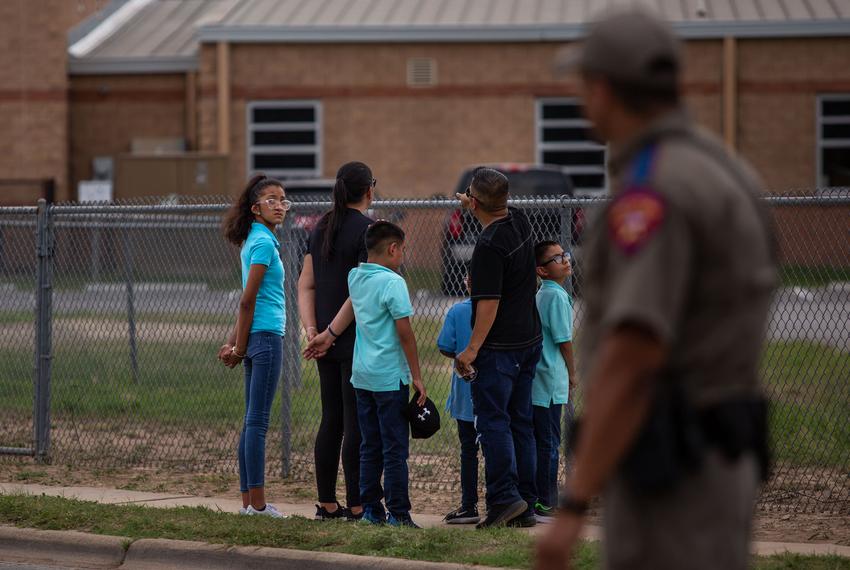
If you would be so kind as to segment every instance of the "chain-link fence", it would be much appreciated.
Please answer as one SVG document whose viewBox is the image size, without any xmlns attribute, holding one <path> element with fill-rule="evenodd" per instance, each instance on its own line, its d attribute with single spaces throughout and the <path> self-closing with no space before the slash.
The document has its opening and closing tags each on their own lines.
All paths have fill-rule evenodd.
<svg viewBox="0 0 850 570">
<path fill-rule="evenodd" d="M 227 205 L 224 198 L 186 204 L 66 205 L 0 209 L 0 453 L 30 455 L 55 462 L 99 468 L 150 467 L 236 473 L 236 445 L 243 413 L 242 374 L 219 365 L 215 353 L 234 324 L 240 286 L 238 251 L 223 240 L 219 223 Z M 819 512 L 850 512 L 850 283 L 850 197 L 767 197 L 774 211 L 782 254 L 782 284 L 774 301 L 762 373 L 773 403 L 771 420 L 776 469 L 762 496 L 763 507 Z M 462 280 L 479 227 L 453 200 L 403 200 L 375 202 L 369 216 L 397 221 L 409 236 L 403 269 L 415 311 L 413 319 L 425 383 L 438 407 L 444 405 L 450 388 L 451 364 L 435 347 L 446 311 L 464 295 Z M 297 203 L 279 230 L 285 268 L 288 330 L 280 395 L 275 401 L 267 443 L 269 471 L 302 480 L 313 480 L 313 445 L 321 414 L 316 363 L 301 360 L 296 285 L 308 233 L 329 203 Z M 537 238 L 555 238 L 572 251 L 576 267 L 568 288 L 573 294 L 577 335 L 581 334 L 582 235 L 604 202 L 555 198 L 516 201 L 530 216 Z M 459 450 L 455 423 L 444 415 L 443 428 L 432 439 L 411 441 L 411 485 L 453 491 L 459 486 Z"/>
</svg>

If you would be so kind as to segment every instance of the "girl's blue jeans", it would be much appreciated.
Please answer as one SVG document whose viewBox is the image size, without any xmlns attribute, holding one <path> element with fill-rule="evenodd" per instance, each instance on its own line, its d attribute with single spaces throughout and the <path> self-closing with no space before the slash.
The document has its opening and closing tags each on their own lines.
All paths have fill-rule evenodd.
<svg viewBox="0 0 850 570">
<path fill-rule="evenodd" d="M 238 449 L 238 457 L 240 480 L 240 491 L 244 493 L 250 489 L 264 486 L 265 458 L 265 443 L 273 400 L 282 369 L 283 339 L 278 333 L 257 332 L 250 334 L 245 358 L 243 362 L 245 378 L 245 416 Z"/>
</svg>

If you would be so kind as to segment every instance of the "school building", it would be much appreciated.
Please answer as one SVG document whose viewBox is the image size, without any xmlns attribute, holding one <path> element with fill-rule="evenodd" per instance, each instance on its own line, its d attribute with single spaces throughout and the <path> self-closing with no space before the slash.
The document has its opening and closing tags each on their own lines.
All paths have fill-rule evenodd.
<svg viewBox="0 0 850 570">
<path fill-rule="evenodd" d="M 332 178 L 339 164 L 356 158 L 373 166 L 383 197 L 449 195 L 462 169 L 474 163 L 541 162 L 567 165 L 577 188 L 590 194 L 605 188 L 605 148 L 591 140 L 577 103 L 575 83 L 552 72 L 555 51 L 580 36 L 589 18 L 601 7 L 619 3 L 577 0 L 11 0 L 0 3 L 0 121 L 0 181 L 0 204 L 31 204 L 46 191 L 37 184 L 15 186 L 10 181 L 54 180 L 51 198 L 57 201 L 77 200 L 80 181 L 113 176 L 120 157 L 191 158 L 185 178 L 187 193 L 237 192 L 250 172 L 260 170 L 284 178 Z M 770 191 L 817 192 L 817 188 L 850 184 L 850 0 L 642 0 L 672 22 L 685 44 L 685 98 L 695 117 L 755 165 Z M 157 178 L 144 184 L 145 165 L 131 187 L 115 187 L 115 198 L 163 193 Z"/>
</svg>

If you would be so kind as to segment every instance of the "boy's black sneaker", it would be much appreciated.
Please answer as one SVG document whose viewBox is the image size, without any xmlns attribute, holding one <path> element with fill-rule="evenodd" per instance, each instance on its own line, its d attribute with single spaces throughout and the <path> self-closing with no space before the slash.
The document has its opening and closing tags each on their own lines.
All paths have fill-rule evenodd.
<svg viewBox="0 0 850 570">
<path fill-rule="evenodd" d="M 534 509 L 527 509 L 527 510 L 507 523 L 507 527 L 518 528 L 527 528 L 536 526 L 538 522 Z"/>
<path fill-rule="evenodd" d="M 347 519 L 349 514 L 347 509 L 337 502 L 337 509 L 330 513 L 326 508 L 321 505 L 316 505 L 317 509 L 314 519 L 317 520 L 330 520 Z"/>
<path fill-rule="evenodd" d="M 396 515 L 390 512 L 387 517 L 387 525 L 397 527 L 405 527 L 417 529 L 422 529 L 412 519 L 409 513 L 405 513 Z"/>
<path fill-rule="evenodd" d="M 474 506 L 468 507 L 461 506 L 461 507 L 447 514 L 444 518 L 445 524 L 475 524 L 479 522 L 480 518 L 477 507 Z"/>
<path fill-rule="evenodd" d="M 537 522 L 545 524 L 551 523 L 555 521 L 555 509 L 544 504 L 539 501 L 537 501 L 534 506 L 533 513 Z"/>
<path fill-rule="evenodd" d="M 515 502 L 503 505 L 494 505 L 488 509 L 487 516 L 484 521 L 477 524 L 475 528 L 480 529 L 504 526 L 510 521 L 525 513 L 528 509 L 528 505 L 525 500 L 520 499 Z"/>
</svg>

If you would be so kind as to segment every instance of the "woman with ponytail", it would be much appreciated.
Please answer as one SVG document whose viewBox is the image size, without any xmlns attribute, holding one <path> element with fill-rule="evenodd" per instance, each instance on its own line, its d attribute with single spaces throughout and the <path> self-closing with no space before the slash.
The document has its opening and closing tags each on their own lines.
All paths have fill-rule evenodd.
<svg viewBox="0 0 850 570">
<path fill-rule="evenodd" d="M 230 369 L 243 362 L 245 385 L 245 416 L 238 449 L 239 473 L 243 507 L 239 513 L 247 515 L 262 515 L 278 518 L 285 518 L 273 505 L 266 503 L 264 491 L 265 443 L 271 407 L 282 368 L 283 338 L 285 327 L 284 269 L 280 257 L 280 245 L 274 234 L 274 228 L 282 222 L 291 204 L 285 197 L 283 183 L 259 174 L 251 179 L 225 217 L 223 231 L 228 241 L 241 248 L 242 292 L 234 331 L 218 353 L 219 360 Z"/>
<path fill-rule="evenodd" d="M 359 490 L 359 455 L 360 439 L 355 392 L 350 382 L 355 335 L 354 316 L 349 297 L 347 278 L 350 270 L 367 259 L 364 235 L 367 228 L 373 221 L 364 215 L 371 203 L 376 182 L 369 167 L 361 162 L 349 162 L 338 170 L 333 195 L 333 207 L 319 222 L 311 235 L 298 285 L 299 313 L 309 341 L 305 356 L 316 359 L 320 380 L 322 418 L 315 444 L 315 465 L 318 496 L 316 519 L 321 520 L 344 518 L 357 520 L 363 514 Z M 336 499 L 336 485 L 341 450 L 348 506 L 344 507 Z"/>
</svg>

